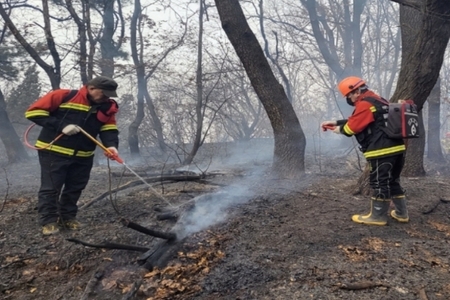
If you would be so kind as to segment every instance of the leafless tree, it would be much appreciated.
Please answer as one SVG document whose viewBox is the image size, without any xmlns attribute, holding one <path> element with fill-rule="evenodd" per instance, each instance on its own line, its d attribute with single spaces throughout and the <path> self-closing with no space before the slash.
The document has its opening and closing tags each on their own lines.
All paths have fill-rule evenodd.
<svg viewBox="0 0 450 300">
<path fill-rule="evenodd" d="M 90 5 L 89 1 L 81 0 L 81 12 L 79 16 L 78 14 L 73 6 L 73 0 L 65 0 L 66 7 L 77 26 L 78 32 L 79 58 L 78 62 L 80 75 L 82 83 L 86 84 L 89 79 L 92 78 L 93 68 L 93 58 L 95 51 L 95 47 L 96 41 L 93 37 L 91 29 L 90 10 Z"/>
<path fill-rule="evenodd" d="M 53 89 L 60 89 L 61 73 L 61 61 L 60 56 L 56 48 L 55 41 L 51 29 L 49 9 L 47 0 L 42 0 L 43 7 L 43 11 L 42 9 L 44 24 L 44 29 L 47 47 L 52 57 L 54 66 L 46 63 L 39 53 L 26 39 L 20 32 L 10 17 L 7 11 L 13 8 L 9 2 L 6 2 L 7 10 L 1 2 L 0 5 L 0 15 L 9 29 L 16 39 L 35 61 L 46 73 Z"/>
<path fill-rule="evenodd" d="M 187 32 L 187 22 L 184 22 L 184 31 L 180 38 L 162 52 L 153 64 L 145 61 L 145 40 L 143 24 L 155 26 L 154 21 L 148 18 L 142 11 L 140 0 L 135 0 L 133 14 L 131 20 L 131 36 L 130 40 L 131 54 L 135 68 L 138 86 L 137 98 L 136 117 L 130 125 L 128 133 L 128 140 L 130 151 L 133 156 L 140 156 L 138 130 L 145 116 L 144 103 L 146 103 L 151 119 L 151 126 L 156 137 L 158 145 L 161 151 L 165 153 L 166 147 L 161 120 L 157 112 L 148 88 L 148 82 L 156 71 L 161 63 L 168 57 L 170 53 L 182 45 Z"/>
<path fill-rule="evenodd" d="M 275 77 L 254 34 L 248 24 L 238 0 L 229 0 L 225 1 L 215 0 L 223 28 L 241 61 L 253 86 L 269 117 L 273 129 L 275 142 L 273 168 L 274 173 L 282 177 L 296 178 L 304 174 L 304 165 L 305 137 L 298 119 L 288 98 L 283 88 Z"/>
</svg>

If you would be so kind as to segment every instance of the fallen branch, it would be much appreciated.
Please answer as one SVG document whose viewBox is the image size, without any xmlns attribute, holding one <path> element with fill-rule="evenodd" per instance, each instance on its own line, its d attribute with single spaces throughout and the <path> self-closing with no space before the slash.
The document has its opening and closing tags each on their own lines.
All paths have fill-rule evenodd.
<svg viewBox="0 0 450 300">
<path fill-rule="evenodd" d="M 136 293 L 139 289 L 142 284 L 143 280 L 141 279 L 137 280 L 139 281 L 134 282 L 133 286 L 131 287 L 130 291 L 129 291 L 123 296 L 121 300 L 126 300 L 133 299 Z"/>
<path fill-rule="evenodd" d="M 88 282 L 85 289 L 83 294 L 80 300 L 86 300 L 93 296 L 95 287 L 102 278 L 104 274 L 103 269 L 102 271 L 99 267 L 94 273 Z"/>
<path fill-rule="evenodd" d="M 386 286 L 386 285 L 380 282 L 360 281 L 362 282 L 350 283 L 345 283 L 339 284 L 339 288 L 341 289 L 350 290 L 356 290 L 367 289 L 382 286 Z"/>
<path fill-rule="evenodd" d="M 444 199 L 445 198 L 440 198 L 432 207 L 427 210 L 422 212 L 422 214 L 428 214 L 432 212 L 442 203 L 449 203 L 450 201 L 450 200 Z"/>
<path fill-rule="evenodd" d="M 13 264 L 20 262 L 24 262 L 23 261 L 36 258 L 37 257 L 26 257 L 24 258 L 18 259 L 11 262 L 3 266 L 0 266 L 0 270 L 3 269 L 7 268 L 8 267 Z"/>
<path fill-rule="evenodd" d="M 137 246 L 122 244 L 113 243 L 95 244 L 89 243 L 73 238 L 68 238 L 67 241 L 86 246 L 96 248 L 110 249 L 121 250 L 127 250 L 141 252 L 145 252 L 149 250 L 149 248 L 145 247 Z"/>
</svg>

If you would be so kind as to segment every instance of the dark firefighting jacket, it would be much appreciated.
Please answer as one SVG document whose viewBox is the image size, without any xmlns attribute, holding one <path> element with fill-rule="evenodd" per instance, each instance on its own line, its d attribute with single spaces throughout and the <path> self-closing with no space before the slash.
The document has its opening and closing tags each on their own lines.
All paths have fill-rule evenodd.
<svg viewBox="0 0 450 300">
<path fill-rule="evenodd" d="M 373 159 L 395 155 L 405 152 L 406 148 L 402 139 L 390 139 L 382 129 L 384 123 L 382 102 L 366 100 L 363 98 L 372 98 L 381 99 L 378 95 L 369 90 L 361 94 L 355 102 L 355 108 L 353 114 L 346 120 L 341 120 L 336 123 L 341 126 L 341 133 L 347 136 L 355 136 L 366 159 Z"/>
<path fill-rule="evenodd" d="M 114 147 L 118 148 L 118 129 L 116 123 L 115 115 L 118 110 L 118 104 L 112 99 L 100 104 L 95 104 L 88 99 L 88 93 L 87 88 L 85 85 L 71 98 L 71 90 L 63 89 L 58 89 L 47 94 L 32 104 L 25 113 L 26 118 L 43 127 L 35 145 L 38 148 L 46 148 L 57 136 L 61 134 L 64 127 L 70 124 L 78 125 L 93 137 L 97 137 L 99 135 L 102 142 L 105 147 Z M 49 147 L 42 150 L 65 156 L 88 157 L 93 157 L 96 144 L 80 132 L 80 133 L 70 136 L 64 135 L 58 139 Z"/>
</svg>

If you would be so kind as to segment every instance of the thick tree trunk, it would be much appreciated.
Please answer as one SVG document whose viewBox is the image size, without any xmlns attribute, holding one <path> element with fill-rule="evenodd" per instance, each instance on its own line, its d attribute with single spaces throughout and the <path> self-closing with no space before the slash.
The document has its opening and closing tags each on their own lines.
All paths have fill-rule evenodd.
<svg viewBox="0 0 450 300">
<path fill-rule="evenodd" d="M 418 106 L 419 110 L 421 110 L 431 91 L 437 82 L 450 35 L 450 18 L 441 16 L 448 16 L 450 13 L 450 1 L 444 1 L 434 0 L 432 1 L 425 1 L 421 11 L 403 6 L 400 9 L 400 19 L 402 31 L 402 63 L 396 90 L 391 100 L 406 99 L 413 99 Z"/>
<path fill-rule="evenodd" d="M 241 8 L 238 0 L 216 0 L 215 2 L 219 13 L 223 28 L 232 44 L 244 67 L 254 89 L 265 109 L 270 120 L 273 129 L 275 142 L 273 165 L 273 170 L 278 176 L 290 178 L 296 178 L 304 173 L 304 160 L 306 140 L 298 119 L 288 98 L 282 86 L 275 77 L 264 55 L 262 48 L 248 24 Z"/>
<path fill-rule="evenodd" d="M 428 123 L 427 146 L 427 158 L 436 163 L 441 164 L 445 164 L 446 162 L 442 152 L 440 136 L 441 131 L 440 127 L 440 114 L 441 90 L 440 80 L 438 79 L 437 83 L 431 92 L 428 98 Z"/>
<path fill-rule="evenodd" d="M 423 163 L 424 157 L 425 142 L 426 138 L 426 134 L 423 129 L 423 134 L 421 134 L 419 138 L 415 139 L 410 139 L 406 140 L 407 149 L 406 154 L 406 161 L 405 165 L 403 169 L 402 175 L 409 177 L 422 176 L 426 175 Z M 420 124 L 420 128 L 424 128 L 424 125 L 422 116 L 422 112 L 419 113 L 420 117 L 419 120 Z"/>
<path fill-rule="evenodd" d="M 22 143 L 10 121 L 8 115 L 6 111 L 6 105 L 5 101 L 4 96 L 0 89 L 0 139 L 2 140 L 8 159 L 9 163 L 13 163 L 26 160 L 28 159 L 28 155 L 26 152 Z"/>
<path fill-rule="evenodd" d="M 436 84 L 443 61 L 444 54 L 450 37 L 450 21 L 448 17 L 442 17 L 450 14 L 450 1 L 429 0 L 431 1 L 424 1 L 419 9 L 402 6 L 400 8 L 400 19 L 402 34 L 402 62 L 396 90 L 391 100 L 395 102 L 401 99 L 413 99 L 420 111 L 421 110 L 432 89 Z M 425 174 L 423 164 L 425 139 L 425 133 L 423 129 L 424 134 L 420 139 L 409 141 L 405 168 L 403 174 L 409 176 L 421 176 Z"/>
<path fill-rule="evenodd" d="M 103 30 L 102 35 L 99 41 L 101 46 L 101 58 L 100 62 L 101 74 L 108 77 L 113 77 L 114 71 L 114 55 L 116 51 L 115 47 L 113 43 L 113 37 L 115 29 L 114 16 L 114 4 L 115 0 L 107 0 L 103 2 L 104 7 L 103 18 L 104 29 Z"/>
</svg>

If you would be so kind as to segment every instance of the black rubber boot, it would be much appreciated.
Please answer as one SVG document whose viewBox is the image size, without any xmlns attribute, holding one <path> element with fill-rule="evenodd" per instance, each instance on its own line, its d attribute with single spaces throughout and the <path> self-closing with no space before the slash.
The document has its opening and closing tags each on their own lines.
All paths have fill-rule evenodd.
<svg viewBox="0 0 450 300">
<path fill-rule="evenodd" d="M 352 221 L 362 224 L 373 225 L 383 226 L 387 224 L 388 217 L 387 213 L 390 204 L 390 200 L 384 200 L 372 198 L 371 201 L 371 210 L 369 214 L 365 215 L 352 215 Z"/>
<path fill-rule="evenodd" d="M 390 216 L 399 222 L 405 223 L 409 222 L 409 218 L 408 213 L 406 206 L 406 202 L 405 195 L 402 195 L 398 196 L 394 196 L 392 200 L 395 206 L 395 210 L 392 210 Z"/>
</svg>

